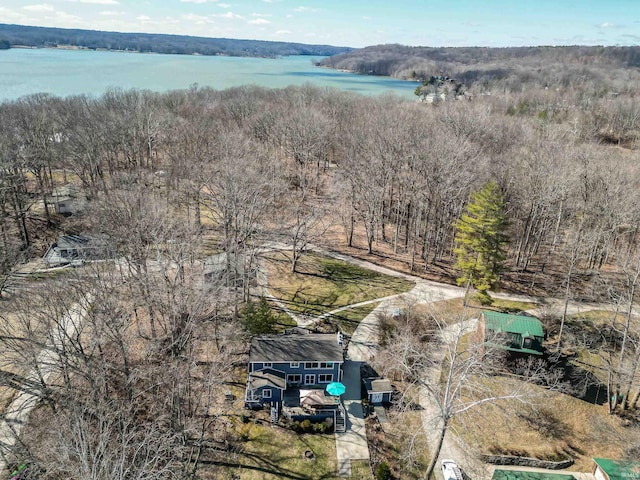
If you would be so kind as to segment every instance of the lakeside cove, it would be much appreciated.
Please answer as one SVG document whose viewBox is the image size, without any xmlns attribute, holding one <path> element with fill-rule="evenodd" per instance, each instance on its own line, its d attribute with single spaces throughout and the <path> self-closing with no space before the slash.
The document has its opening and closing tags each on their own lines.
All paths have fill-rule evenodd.
<svg viewBox="0 0 640 480">
<path fill-rule="evenodd" d="M 276 58 L 157 54 L 133 54 L 129 51 L 107 51 L 65 48 L 12 48 L 0 52 L 0 100 L 14 100 L 22 96 L 41 93 L 63 96 L 84 94 L 98 96 L 113 88 L 129 89 L 134 88 L 160 92 L 188 88 L 195 84 L 220 90 L 247 85 L 254 85 L 267 88 L 282 88 L 292 85 L 314 84 L 318 86 L 335 88 L 364 95 L 378 95 L 390 92 L 407 99 L 414 99 L 415 82 L 398 80 L 388 77 L 355 74 L 313 65 L 324 57 L 308 56 L 291 56 Z"/>
</svg>

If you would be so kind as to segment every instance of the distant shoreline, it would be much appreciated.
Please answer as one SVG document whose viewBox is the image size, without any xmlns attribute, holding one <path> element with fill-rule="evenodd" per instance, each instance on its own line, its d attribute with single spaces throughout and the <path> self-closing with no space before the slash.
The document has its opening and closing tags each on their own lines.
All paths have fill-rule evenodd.
<svg viewBox="0 0 640 480">
<path fill-rule="evenodd" d="M 324 57 L 349 52 L 353 48 L 275 41 L 202 37 L 183 35 L 112 32 L 93 30 L 71 29 L 4 24 L 0 23 L 0 44 L 8 48 L 22 48 L 26 49 L 43 48 L 62 50 L 126 52 L 130 53 L 149 53 L 194 56 L 214 56 L 260 58 L 275 58 L 296 55 Z"/>
<path fill-rule="evenodd" d="M 190 54 L 182 53 L 168 53 L 148 51 L 115 49 L 110 49 L 102 47 L 93 48 L 81 46 L 73 45 L 41 46 L 19 45 L 13 45 L 8 49 L 41 50 L 52 50 L 75 51 L 111 52 L 137 54 L 170 55 L 191 56 L 226 57 L 249 58 L 253 58 L 276 59 L 276 56 L 256 56 L 244 57 L 236 55 L 231 55 L 220 53 L 212 55 L 195 52 Z M 301 56 L 307 56 L 311 57 L 316 56 L 324 56 L 322 55 L 298 54 Z"/>
</svg>

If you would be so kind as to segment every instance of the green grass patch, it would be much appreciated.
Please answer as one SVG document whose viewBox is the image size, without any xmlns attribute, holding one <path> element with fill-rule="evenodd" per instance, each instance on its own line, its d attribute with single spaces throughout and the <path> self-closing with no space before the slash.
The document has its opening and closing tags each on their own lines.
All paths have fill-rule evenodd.
<svg viewBox="0 0 640 480">
<path fill-rule="evenodd" d="M 293 311 L 309 315 L 316 316 L 344 306 L 388 296 L 408 291 L 414 286 L 413 282 L 386 275 L 338 260 L 311 253 L 305 255 L 300 259 L 296 273 L 290 272 L 290 254 L 286 252 L 279 252 L 270 257 L 267 261 L 268 282 L 271 293 L 278 298 Z M 363 312 L 356 312 L 352 318 L 356 318 Z"/>
<path fill-rule="evenodd" d="M 290 328 L 297 326 L 296 321 L 287 314 L 277 310 L 272 309 L 272 313 L 276 320 L 275 323 L 275 329 L 278 333 Z"/>
<path fill-rule="evenodd" d="M 522 312 L 534 309 L 539 306 L 534 302 L 528 302 L 507 300 L 494 298 L 493 304 L 491 305 L 491 309 L 506 313 L 511 313 Z"/>
<path fill-rule="evenodd" d="M 616 317 L 616 313 L 614 311 L 602 310 L 591 310 L 583 312 L 567 315 L 568 321 L 578 323 L 585 321 L 591 322 L 594 325 L 600 325 L 610 323 Z M 624 323 L 626 318 L 626 312 L 618 312 L 617 315 L 616 321 L 620 323 Z"/>
<path fill-rule="evenodd" d="M 372 480 L 373 478 L 368 460 L 352 460 L 351 465 L 352 474 L 351 478 L 355 479 L 366 480 Z"/>
<path fill-rule="evenodd" d="M 376 302 L 369 304 L 355 307 L 344 310 L 329 317 L 324 321 L 338 327 L 340 331 L 349 335 L 352 335 L 359 323 L 377 307 L 381 302 Z"/>
<path fill-rule="evenodd" d="M 242 444 L 241 452 L 238 457 L 240 468 L 229 469 L 229 473 L 234 472 L 242 480 L 259 480 L 289 478 L 303 479 L 337 479 L 337 465 L 334 435 L 298 435 L 289 430 L 264 424 L 247 423 L 239 426 L 241 433 L 246 440 Z M 313 460 L 304 459 L 304 453 L 308 450 L 312 451 L 315 457 Z"/>
</svg>

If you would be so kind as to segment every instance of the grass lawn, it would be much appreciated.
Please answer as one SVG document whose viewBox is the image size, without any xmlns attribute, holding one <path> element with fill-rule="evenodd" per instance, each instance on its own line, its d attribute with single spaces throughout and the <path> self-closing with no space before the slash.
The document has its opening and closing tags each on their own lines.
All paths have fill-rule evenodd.
<svg viewBox="0 0 640 480">
<path fill-rule="evenodd" d="M 237 426 L 247 440 L 242 443 L 242 450 L 238 457 L 238 463 L 242 466 L 228 469 L 242 480 L 260 480 L 289 478 L 294 479 L 337 479 L 337 465 L 335 443 L 335 438 L 333 434 L 327 434 L 299 435 L 287 429 L 261 424 L 248 423 Z M 308 460 L 303 457 L 306 450 L 311 450 L 315 456 L 315 460 Z"/>
<path fill-rule="evenodd" d="M 607 405 L 599 405 L 561 393 L 532 385 L 527 387 L 533 393 L 523 401 L 503 401 L 496 404 L 487 403 L 455 418 L 452 426 L 469 446 L 480 453 L 525 456 L 557 461 L 571 456 L 575 462 L 572 471 L 589 471 L 592 467 L 592 457 L 623 458 L 631 446 L 640 444 L 640 425 L 635 425 L 615 415 L 609 415 Z M 516 378 L 508 376 L 492 376 L 477 379 L 485 390 L 493 395 L 503 395 L 522 387 L 522 382 Z M 430 304 L 430 314 L 446 318 L 460 318 L 462 311 L 461 298 Z M 612 312 L 596 311 L 583 313 L 569 318 L 568 325 L 574 324 L 583 333 L 588 324 L 611 321 Z M 496 302 L 495 307 L 527 310 L 536 306 L 532 304 Z M 477 316 L 482 307 L 478 306 L 467 313 L 469 317 Z M 464 337 L 461 348 L 472 339 Z"/>
<path fill-rule="evenodd" d="M 297 273 L 290 273 L 290 254 L 286 252 L 276 252 L 265 261 L 270 292 L 294 311 L 309 315 L 320 315 L 340 307 L 388 296 L 408 291 L 414 286 L 412 282 L 389 276 L 338 260 L 311 253 L 306 254 L 300 259 Z M 350 322 L 358 322 L 369 312 L 363 308 L 350 313 L 346 319 Z"/>
<path fill-rule="evenodd" d="M 539 306 L 534 302 L 527 302 L 507 300 L 495 298 L 492 305 L 486 309 L 492 310 L 496 310 L 501 312 L 508 313 L 513 312 L 513 313 L 526 311 L 537 308 Z M 479 305 L 477 306 L 480 308 L 484 308 Z"/>
<path fill-rule="evenodd" d="M 481 408 L 470 411 L 468 415 L 455 419 L 455 427 L 465 440 L 482 453 L 525 456 L 557 461 L 572 456 L 576 463 L 569 469 L 575 471 L 589 471 L 592 467 L 592 457 L 623 458 L 625 448 L 640 442 L 640 428 L 628 426 L 617 416 L 608 414 L 607 406 L 594 404 L 557 392 L 551 392 L 540 387 L 531 387 L 537 395 L 531 398 L 531 403 L 505 402 L 498 405 L 487 404 Z M 495 391 L 507 391 L 516 380 L 503 377 L 493 377 L 491 388 Z"/>
<path fill-rule="evenodd" d="M 381 303 L 379 302 L 375 302 L 370 304 L 369 304 L 347 309 L 329 317 L 324 321 L 336 325 L 341 331 L 351 336 L 359 323 Z"/>
</svg>

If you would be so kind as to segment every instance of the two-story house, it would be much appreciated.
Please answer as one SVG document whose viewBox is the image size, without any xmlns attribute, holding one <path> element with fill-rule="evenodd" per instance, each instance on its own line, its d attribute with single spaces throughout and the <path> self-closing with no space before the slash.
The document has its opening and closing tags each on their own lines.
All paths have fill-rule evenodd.
<svg viewBox="0 0 640 480">
<path fill-rule="evenodd" d="M 253 338 L 250 347 L 247 385 L 244 404 L 249 408 L 261 408 L 268 405 L 282 412 L 289 418 L 295 420 L 306 418 L 313 419 L 334 418 L 336 429 L 340 428 L 342 408 L 341 398 L 328 394 L 325 390 L 327 385 L 342 380 L 343 353 L 342 338 L 340 334 L 289 334 L 285 335 L 261 335 Z"/>
</svg>

